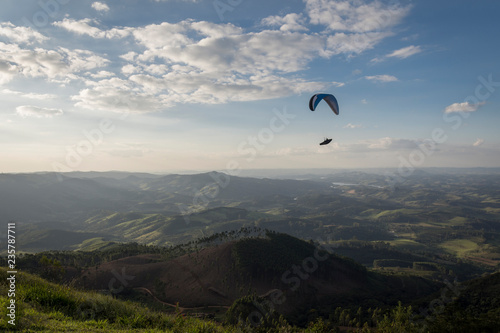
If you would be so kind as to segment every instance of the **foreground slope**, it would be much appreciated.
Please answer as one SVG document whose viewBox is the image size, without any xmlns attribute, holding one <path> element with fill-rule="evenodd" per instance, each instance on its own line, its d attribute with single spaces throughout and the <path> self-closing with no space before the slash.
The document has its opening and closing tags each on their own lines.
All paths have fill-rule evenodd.
<svg viewBox="0 0 500 333">
<path fill-rule="evenodd" d="M 0 268 L 0 312 L 3 319 L 0 322 L 0 329 L 3 333 L 7 331 L 66 332 L 192 332 L 236 332 L 230 327 L 224 327 L 212 321 L 167 314 L 156 312 L 134 303 L 117 300 L 112 297 L 96 293 L 78 291 L 68 287 L 52 283 L 27 273 L 18 272 L 16 276 L 16 306 L 15 317 L 11 323 L 7 322 L 7 305 L 11 303 L 7 296 L 7 280 L 8 275 L 6 269 Z"/>
</svg>

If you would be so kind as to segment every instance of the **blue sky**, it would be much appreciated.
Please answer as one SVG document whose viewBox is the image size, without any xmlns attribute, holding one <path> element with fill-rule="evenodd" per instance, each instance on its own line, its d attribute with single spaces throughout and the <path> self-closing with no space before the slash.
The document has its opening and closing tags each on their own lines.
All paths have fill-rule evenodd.
<svg viewBox="0 0 500 333">
<path fill-rule="evenodd" d="M 451 167 L 500 167 L 498 124 L 500 119 L 500 46 L 498 42 L 500 2 L 491 0 L 478 1 L 330 0 L 254 1 L 244 0 L 172 0 L 80 1 L 56 0 L 28 1 L 22 7 L 14 0 L 4 0 L 0 18 L 0 150 L 0 172 L 111 170 L 156 172 L 274 168 Z M 316 92 L 334 93 L 339 102 L 341 115 L 335 116 L 324 103 L 314 113 L 308 110 L 309 97 Z M 334 139 L 328 146 L 318 146 L 325 136 Z"/>
</svg>

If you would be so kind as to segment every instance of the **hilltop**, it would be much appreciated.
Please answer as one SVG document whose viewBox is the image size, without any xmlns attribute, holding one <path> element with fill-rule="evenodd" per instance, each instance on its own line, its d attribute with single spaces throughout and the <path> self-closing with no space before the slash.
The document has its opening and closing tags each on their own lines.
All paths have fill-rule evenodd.
<svg viewBox="0 0 500 333">
<path fill-rule="evenodd" d="M 268 232 L 265 237 L 252 237 L 208 247 L 173 258 L 166 259 L 160 254 L 147 254 L 131 256 L 103 263 L 85 271 L 78 280 L 78 285 L 90 290 L 111 290 L 120 294 L 133 295 L 142 294 L 150 298 L 150 301 L 172 306 L 178 304 L 181 310 L 194 311 L 209 307 L 224 312 L 237 300 L 248 295 L 254 295 L 269 300 L 274 299 L 277 310 L 293 322 L 298 320 L 300 309 L 305 307 L 316 308 L 321 312 L 333 311 L 337 306 L 347 306 L 353 302 L 361 306 L 395 306 L 398 300 L 409 302 L 438 290 L 441 284 L 417 277 L 405 276 L 391 276 L 367 271 L 366 268 L 347 258 L 319 249 L 315 245 L 285 234 Z M 117 280 L 121 275 L 122 281 Z"/>
</svg>

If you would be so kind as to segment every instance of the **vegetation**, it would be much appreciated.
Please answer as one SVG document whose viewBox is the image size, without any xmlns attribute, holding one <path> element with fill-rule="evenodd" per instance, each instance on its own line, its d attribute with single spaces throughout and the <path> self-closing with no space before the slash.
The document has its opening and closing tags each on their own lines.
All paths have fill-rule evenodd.
<svg viewBox="0 0 500 333">
<path fill-rule="evenodd" d="M 24 331 L 28 330 L 54 332 L 59 331 L 92 332 L 122 332 L 137 331 L 160 332 L 225 332 L 229 330 L 212 321 L 204 321 L 194 318 L 182 316 L 182 314 L 170 315 L 158 312 L 153 312 L 137 304 L 116 300 L 110 296 L 97 293 L 81 292 L 68 287 L 48 282 L 31 274 L 19 272 L 16 276 L 17 280 L 16 301 L 16 318 L 15 325 L 11 325 L 5 320 L 0 321 L 0 329 L 5 331 L 12 330 Z M 2 318 L 6 318 L 7 305 L 9 301 L 7 297 L 7 273 L 5 269 L 0 269 L 0 298 Z"/>
<path fill-rule="evenodd" d="M 0 175 L 1 212 L 4 219 L 17 219 L 16 239 L 23 253 L 17 253 L 18 279 L 16 329 L 28 331 L 58 331 L 287 332 L 498 332 L 500 313 L 500 253 L 500 178 L 497 172 L 476 170 L 472 173 L 417 171 L 392 189 L 384 176 L 359 172 L 344 172 L 323 176 L 305 175 L 302 180 L 254 179 L 217 174 L 155 176 L 151 175 L 69 174 L 59 179 L 52 174 Z M 138 278 L 120 294 L 97 292 L 98 278 L 115 269 L 120 270 L 123 261 Z M 6 270 L 0 270 L 0 309 L 3 319 L 8 304 Z M 201 306 L 174 305 L 187 297 Z M 184 277 L 186 284 L 162 273 L 171 271 Z M 283 303 L 273 300 L 273 288 L 282 292 Z M 323 255 L 328 251 L 328 260 L 320 261 L 314 256 Z M 2 320 L 0 330 L 13 329 Z M 6 267 L 6 257 L 0 257 L 0 265 Z"/>
<path fill-rule="evenodd" d="M 269 238 L 249 238 L 243 239 L 235 244 L 234 251 L 236 262 L 240 268 L 246 269 L 251 272 L 268 273 L 281 273 L 285 271 L 295 264 L 300 264 L 303 259 L 313 255 L 315 246 L 288 235 L 268 231 L 265 235 Z"/>
</svg>

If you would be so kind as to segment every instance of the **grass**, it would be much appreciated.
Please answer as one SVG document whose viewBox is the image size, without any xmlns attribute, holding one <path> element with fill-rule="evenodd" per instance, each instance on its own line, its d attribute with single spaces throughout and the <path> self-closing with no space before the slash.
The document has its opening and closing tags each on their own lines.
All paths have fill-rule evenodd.
<svg viewBox="0 0 500 333">
<path fill-rule="evenodd" d="M 440 247 L 449 253 L 457 256 L 462 258 L 474 251 L 477 251 L 480 247 L 478 244 L 468 239 L 454 239 L 441 243 Z"/>
<path fill-rule="evenodd" d="M 80 251 L 90 251 L 103 250 L 105 249 L 116 245 L 116 242 L 112 241 L 107 241 L 102 237 L 98 237 L 96 238 L 92 238 L 84 241 L 80 244 L 76 246 L 75 250 Z"/>
<path fill-rule="evenodd" d="M 446 225 L 457 226 L 462 226 L 469 222 L 469 219 L 465 217 L 460 216 L 456 216 L 449 220 L 447 224 L 446 222 Z"/>
<path fill-rule="evenodd" d="M 387 242 L 399 249 L 412 250 L 422 250 L 427 249 L 425 245 L 410 239 L 401 238 Z"/>
<path fill-rule="evenodd" d="M 178 314 L 174 315 L 154 311 L 134 303 L 117 300 L 110 296 L 92 292 L 84 292 L 49 282 L 33 275 L 21 272 L 17 272 L 16 277 L 16 325 L 12 326 L 4 320 L 0 321 L 0 331 L 9 331 L 14 328 L 19 331 L 28 332 L 128 332 L 132 331 L 139 332 L 236 332 L 232 327 L 224 327 L 212 321 L 186 317 Z M 7 271 L 0 268 L 0 315 L 6 319 L 6 309 L 8 302 Z"/>
</svg>

